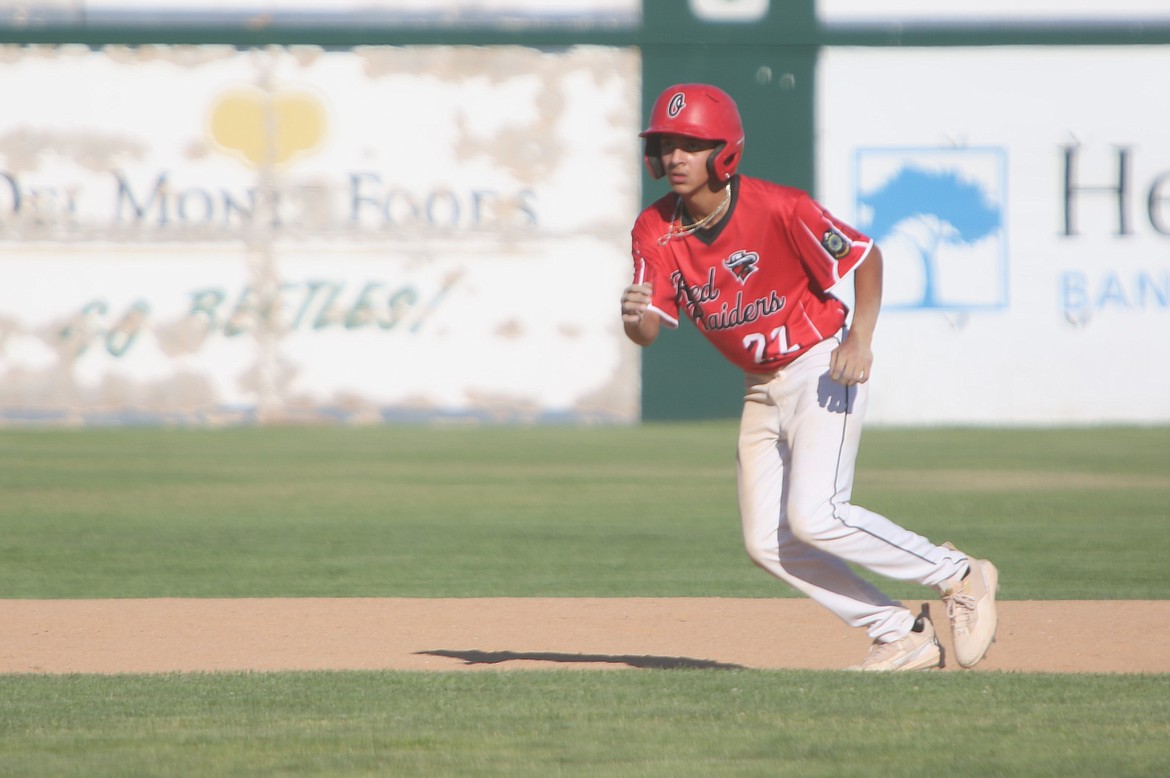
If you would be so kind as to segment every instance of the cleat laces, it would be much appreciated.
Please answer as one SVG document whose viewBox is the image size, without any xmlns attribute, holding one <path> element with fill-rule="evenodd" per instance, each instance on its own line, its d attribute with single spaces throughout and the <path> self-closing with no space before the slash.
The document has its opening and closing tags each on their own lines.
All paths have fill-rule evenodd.
<svg viewBox="0 0 1170 778">
<path fill-rule="evenodd" d="M 963 633 L 970 633 L 971 622 L 974 615 L 976 604 L 975 598 L 970 595 L 957 593 L 944 598 L 948 617 L 954 626 L 955 631 Z"/>
</svg>

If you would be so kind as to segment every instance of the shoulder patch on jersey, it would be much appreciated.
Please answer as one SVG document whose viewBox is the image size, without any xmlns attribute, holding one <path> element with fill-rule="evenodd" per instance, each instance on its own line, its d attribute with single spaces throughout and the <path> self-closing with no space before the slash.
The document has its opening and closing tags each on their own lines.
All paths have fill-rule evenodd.
<svg viewBox="0 0 1170 778">
<path fill-rule="evenodd" d="M 723 265 L 732 273 L 741 284 L 753 273 L 758 269 L 759 253 L 744 250 L 740 250 L 733 253 L 723 261 Z"/>
<path fill-rule="evenodd" d="M 852 242 L 841 233 L 834 228 L 831 227 L 826 230 L 821 239 L 821 245 L 832 257 L 839 260 L 847 256 L 850 252 L 852 248 Z"/>
</svg>

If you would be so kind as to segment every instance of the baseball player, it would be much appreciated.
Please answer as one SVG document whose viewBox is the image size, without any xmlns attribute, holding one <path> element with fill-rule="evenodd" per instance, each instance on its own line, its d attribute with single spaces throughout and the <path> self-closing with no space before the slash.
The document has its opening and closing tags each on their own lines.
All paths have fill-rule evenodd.
<svg viewBox="0 0 1170 778">
<path fill-rule="evenodd" d="M 672 190 L 640 213 L 632 230 L 633 283 L 622 292 L 621 311 L 626 336 L 643 347 L 654 343 L 662 327 L 675 328 L 686 315 L 721 354 L 745 373 L 745 392 L 737 455 L 738 498 L 745 546 L 753 562 L 830 610 L 851 626 L 864 627 L 873 643 L 863 662 L 848 669 L 872 671 L 924 670 L 944 666 L 942 651 L 929 617 L 915 614 L 854 573 L 851 563 L 888 577 L 936 588 L 947 607 L 958 664 L 971 668 L 983 658 L 996 635 L 998 571 L 989 561 L 975 559 L 949 545 L 938 545 L 850 501 L 873 356 L 870 345 L 880 307 L 883 256 L 872 240 L 830 214 L 804 191 L 737 174 L 746 139 L 737 106 L 728 93 L 704 83 L 669 86 L 656 100 L 644 138 L 644 161 L 655 179 L 665 178 Z M 853 314 L 833 292 L 851 275 L 854 291 Z"/>
</svg>

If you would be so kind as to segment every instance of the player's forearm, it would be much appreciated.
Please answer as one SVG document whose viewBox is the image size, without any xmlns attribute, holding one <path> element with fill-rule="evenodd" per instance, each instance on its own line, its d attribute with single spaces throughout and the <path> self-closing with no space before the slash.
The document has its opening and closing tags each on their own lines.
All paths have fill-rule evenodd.
<svg viewBox="0 0 1170 778">
<path fill-rule="evenodd" d="M 879 248 L 875 245 L 866 259 L 854 272 L 855 298 L 849 338 L 860 338 L 867 343 L 871 343 L 881 307 L 883 268 L 883 258 Z"/>
</svg>

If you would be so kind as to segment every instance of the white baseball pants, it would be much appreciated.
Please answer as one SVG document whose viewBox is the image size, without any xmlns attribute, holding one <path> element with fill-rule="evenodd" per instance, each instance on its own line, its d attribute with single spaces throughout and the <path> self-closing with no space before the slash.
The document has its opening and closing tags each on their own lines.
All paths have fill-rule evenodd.
<svg viewBox="0 0 1170 778">
<path fill-rule="evenodd" d="M 899 639 L 910 632 L 916 615 L 856 574 L 847 563 L 852 563 L 885 576 L 935 587 L 966 569 L 966 555 L 935 544 L 880 515 L 850 503 L 857 454 L 868 393 L 866 383 L 846 388 L 829 377 L 830 354 L 840 341 L 840 335 L 822 342 L 784 369 L 772 375 L 747 374 L 737 456 L 738 495 L 745 546 L 753 562 L 830 610 L 851 626 L 866 628 L 871 639 L 886 642 Z"/>
</svg>

